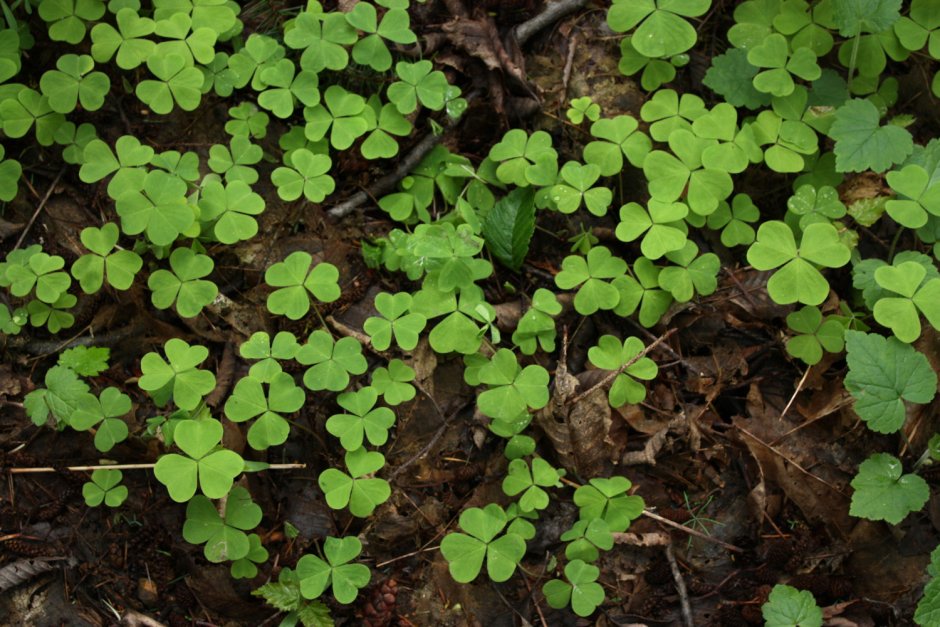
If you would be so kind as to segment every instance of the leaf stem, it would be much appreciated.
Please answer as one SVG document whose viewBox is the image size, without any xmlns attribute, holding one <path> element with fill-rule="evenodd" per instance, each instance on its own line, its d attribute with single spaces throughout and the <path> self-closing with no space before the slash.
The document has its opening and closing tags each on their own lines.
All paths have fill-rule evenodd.
<svg viewBox="0 0 940 627">
<path fill-rule="evenodd" d="M 847 87 L 851 93 L 852 82 L 855 68 L 856 67 L 858 51 L 860 46 L 861 30 L 860 27 L 854 39 L 851 52 L 848 69 Z"/>
<path fill-rule="evenodd" d="M 888 258 L 889 262 L 893 262 L 894 257 L 896 248 L 899 241 L 902 233 L 906 228 L 900 225 L 894 236 L 889 247 Z"/>
</svg>

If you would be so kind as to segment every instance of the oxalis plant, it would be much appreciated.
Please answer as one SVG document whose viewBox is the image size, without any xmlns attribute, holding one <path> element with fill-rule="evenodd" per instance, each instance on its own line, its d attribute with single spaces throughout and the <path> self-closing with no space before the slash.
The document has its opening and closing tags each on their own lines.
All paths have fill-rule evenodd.
<svg viewBox="0 0 940 627">
<path fill-rule="evenodd" d="M 402 280 L 397 291 L 379 291 L 359 336 L 335 334 L 320 309 L 342 297 L 339 268 L 308 251 L 291 251 L 264 268 L 267 312 L 288 330 L 247 334 L 236 348 L 244 364 L 223 403 L 208 400 L 218 383 L 208 345 L 173 337 L 141 357 L 136 388 L 119 389 L 99 378 L 110 367 L 108 348 L 79 346 L 58 351 L 22 403 L 35 425 L 89 432 L 102 455 L 132 436 L 127 417 L 135 403 L 151 415 L 146 432 L 158 435 L 160 453 L 153 464 L 103 464 L 88 471 L 82 494 L 89 507 L 121 507 L 128 497 L 124 474 L 145 465 L 186 513 L 181 536 L 242 579 L 272 572 L 260 527 L 264 515 L 244 482 L 245 474 L 279 468 L 253 458 L 282 445 L 302 428 L 295 418 L 314 405 L 333 407 L 321 433 L 336 449 L 315 480 L 328 507 L 357 519 L 379 515 L 394 491 L 382 450 L 395 436 L 399 407 L 417 397 L 419 386 L 409 358 L 423 340 L 441 358 L 459 359 L 490 432 L 504 444 L 503 499 L 463 509 L 440 540 L 440 552 L 454 581 L 538 579 L 546 604 L 588 618 L 606 601 L 602 556 L 644 511 L 644 501 L 621 470 L 607 477 L 582 476 L 563 466 L 530 426 L 538 412 L 552 412 L 559 386 L 545 359 L 559 349 L 558 317 L 619 316 L 652 330 L 690 301 L 716 293 L 723 259 L 736 259 L 766 273 L 768 298 L 788 310 L 783 348 L 808 367 L 845 358 L 845 386 L 866 429 L 887 436 L 902 433 L 911 411 L 934 400 L 938 377 L 922 347 L 940 326 L 940 144 L 926 122 L 898 114 L 899 86 L 893 70 L 940 57 L 940 0 L 743 1 L 734 6 L 727 48 L 710 60 L 700 96 L 667 88 L 688 63 L 711 0 L 613 0 L 606 15 L 621 55 L 619 70 L 649 92 L 637 116 L 607 113 L 587 95 L 571 99 L 564 116 L 580 133 L 580 154 L 541 129 L 513 128 L 473 159 L 438 145 L 376 203 L 398 226 L 361 245 L 366 263 Z M 406 0 L 361 0 L 343 12 L 311 1 L 264 32 L 249 32 L 236 2 L 117 2 L 46 0 L 5 8 L 6 29 L 0 30 L 0 201 L 22 194 L 23 161 L 60 151 L 67 176 L 100 188 L 109 201 L 104 221 L 81 231 L 82 254 L 71 258 L 17 242 L 0 263 L 0 330 L 8 339 L 35 329 L 55 334 L 75 327 L 78 296 L 144 290 L 154 308 L 183 322 L 219 318 L 224 301 L 220 256 L 225 247 L 257 238 L 267 182 L 282 201 L 330 202 L 339 185 L 340 164 L 353 157 L 383 167 L 420 133 L 435 133 L 459 119 L 468 104 L 435 61 L 398 53 L 415 42 Z M 331 608 L 353 603 L 373 577 L 360 539 L 353 534 L 327 538 L 253 592 L 286 614 L 282 624 L 332 625 Z M 896 526 L 927 503 L 930 492 L 921 470 L 940 459 L 939 434 L 922 449 L 873 450 L 852 479 L 851 515 Z M 110 136 L 86 121 L 121 89 L 156 118 L 223 100 L 229 113 L 224 136 L 206 150 L 155 150 L 146 136 Z M 521 296 L 524 306 L 511 334 L 500 327 L 491 288 L 497 264 L 510 273 L 523 269 L 537 225 L 560 217 L 579 223 L 581 230 L 545 285 Z M 614 409 L 643 402 L 658 369 L 642 339 L 626 333 L 604 333 L 586 350 L 589 366 L 605 373 L 603 392 Z M 578 519 L 556 539 L 564 548 L 545 567 L 526 557 L 544 511 L 562 497 L 574 501 Z M 810 593 L 780 584 L 761 609 L 767 625 L 821 625 L 822 615 Z M 914 622 L 940 625 L 940 549 L 936 550 Z M 782 203 L 752 196 L 738 187 L 750 175 L 784 181 Z M 885 181 L 875 197 L 843 201 L 839 185 L 860 174 Z M 38 77 L 25 75 L 24 60 L 45 44 L 55 45 L 56 59 Z M 244 422 L 249 450 L 236 453 L 223 435 Z M 624 193 L 618 176 L 628 170 L 645 183 L 637 194 Z M 866 246 L 862 236 L 875 228 L 887 241 L 882 249 Z M 603 218 L 613 227 L 603 243 L 589 227 Z M 272 153 L 260 144 L 276 127 L 281 134 Z M 929 74 L 923 89 L 940 96 L 940 80 Z"/>
</svg>

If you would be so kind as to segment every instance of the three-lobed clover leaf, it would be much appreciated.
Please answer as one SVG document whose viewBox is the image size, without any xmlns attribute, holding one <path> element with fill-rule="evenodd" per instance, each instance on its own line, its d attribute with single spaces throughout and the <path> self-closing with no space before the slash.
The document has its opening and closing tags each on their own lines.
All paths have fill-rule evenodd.
<svg viewBox="0 0 940 627">
<path fill-rule="evenodd" d="M 71 327 L 74 323 L 74 316 L 66 311 L 76 305 L 77 299 L 73 294 L 62 293 L 56 301 L 50 304 L 39 300 L 33 300 L 28 303 L 26 309 L 29 314 L 30 325 L 37 327 L 45 325 L 50 333 L 58 333 L 61 329 Z"/>
<path fill-rule="evenodd" d="M 304 116 L 307 123 L 305 127 L 305 136 L 312 141 L 322 140 L 329 133 L 330 146 L 338 150 L 346 150 L 360 137 L 375 126 L 374 112 L 367 104 L 365 98 L 338 85 L 332 85 L 323 92 L 322 102 L 304 110 Z"/>
<path fill-rule="evenodd" d="M 412 123 L 400 113 L 393 103 L 387 103 L 383 105 L 377 97 L 373 96 L 368 101 L 368 106 L 373 109 L 376 124 L 360 146 L 361 154 L 367 159 L 391 158 L 397 155 L 399 151 L 398 141 L 392 136 L 406 137 L 411 134 L 413 127 Z"/>
<path fill-rule="evenodd" d="M 303 406 L 306 397 L 303 389 L 296 385 L 292 376 L 284 372 L 279 372 L 264 380 L 258 379 L 250 375 L 239 380 L 224 407 L 225 415 L 234 422 L 243 422 L 251 419 L 255 419 L 247 434 L 248 444 L 257 451 L 282 444 L 287 440 L 290 430 L 290 424 L 283 416 L 296 412 Z M 265 393 L 265 383 L 268 389 Z"/>
<path fill-rule="evenodd" d="M 249 545 L 249 552 L 242 558 L 233 562 L 230 568 L 230 572 L 233 578 L 240 579 L 251 579 L 258 575 L 258 569 L 256 564 L 264 563 L 269 558 L 269 552 L 262 546 L 260 537 L 257 534 L 253 533 L 248 535 Z"/>
<path fill-rule="evenodd" d="M 349 383 L 349 374 L 357 375 L 364 373 L 367 368 L 367 362 L 362 353 L 362 345 L 353 337 L 344 337 L 334 341 L 331 335 L 322 329 L 312 332 L 305 344 L 300 347 L 295 358 L 300 364 L 310 366 L 306 371 L 303 378 L 304 386 L 313 391 L 327 390 L 332 391 L 342 391 Z"/>
<path fill-rule="evenodd" d="M 766 627 L 821 627 L 823 623 L 823 613 L 816 603 L 812 593 L 779 583 L 771 591 L 767 601 L 761 607 L 762 614 Z"/>
<path fill-rule="evenodd" d="M 824 319 L 822 314 L 818 307 L 812 306 L 805 306 L 799 310 L 789 313 L 786 319 L 788 327 L 799 334 L 787 340 L 786 349 L 788 353 L 802 360 L 809 365 L 815 365 L 821 361 L 824 349 L 831 353 L 837 353 L 843 350 L 844 344 L 845 325 L 836 316 L 829 316 Z"/>
<path fill-rule="evenodd" d="M 562 263 L 562 270 L 555 277 L 556 285 L 562 289 L 571 289 L 579 287 L 574 299 L 574 307 L 581 315 L 590 315 L 599 310 L 612 310 L 620 303 L 620 295 L 616 288 L 604 279 L 613 279 L 624 275 L 627 269 L 627 264 L 623 259 L 613 256 L 608 248 L 601 246 L 596 246 L 589 251 L 585 258 L 577 255 L 567 256 Z"/>
<path fill-rule="evenodd" d="M 121 194 L 116 201 L 116 210 L 121 219 L 121 229 L 125 234 L 132 235 L 144 233 L 153 244 L 160 246 L 170 245 L 193 224 L 196 215 L 186 199 L 187 186 L 185 180 L 160 170 L 153 170 L 144 177 L 141 189 L 131 189 Z"/>
<path fill-rule="evenodd" d="M 371 476 L 385 465 L 385 457 L 380 453 L 360 447 L 345 454 L 345 463 L 349 474 L 334 468 L 329 468 L 321 473 L 318 479 L 318 484 L 323 492 L 327 504 L 334 509 L 341 509 L 348 506 L 351 514 L 358 517 L 369 517 L 375 509 L 389 498 L 391 491 L 388 481 Z"/>
<path fill-rule="evenodd" d="M 799 228 L 805 230 L 810 224 L 818 222 L 829 222 L 843 217 L 846 213 L 846 207 L 840 200 L 837 190 L 830 186 L 822 186 L 818 188 L 809 184 L 804 184 L 797 189 L 794 195 L 789 198 L 787 202 L 788 210 L 799 217 Z"/>
<path fill-rule="evenodd" d="M 127 499 L 128 491 L 126 486 L 120 485 L 123 475 L 119 469 L 106 469 L 102 468 L 92 471 L 91 480 L 82 485 L 82 495 L 88 507 L 98 507 L 103 503 L 110 507 L 119 507 Z"/>
<path fill-rule="evenodd" d="M 717 288 L 717 275 L 721 266 L 719 258 L 713 253 L 707 253 L 700 255 L 698 247 L 694 242 L 687 241 L 682 249 L 666 253 L 666 258 L 675 264 L 663 268 L 658 277 L 659 284 L 664 290 L 668 291 L 677 302 L 689 302 L 695 293 L 703 296 L 713 294 Z"/>
<path fill-rule="evenodd" d="M 328 587 L 332 587 L 332 592 L 337 601 L 343 604 L 352 603 L 358 595 L 358 591 L 367 585 L 371 577 L 371 573 L 368 567 L 362 564 L 349 564 L 362 550 L 361 542 L 355 537 L 347 537 L 341 538 L 329 537 L 324 541 L 323 550 L 325 560 L 313 555 L 305 555 L 298 560 L 296 571 L 302 596 L 307 599 L 315 599 L 321 596 Z"/>
<path fill-rule="evenodd" d="M 96 449 L 102 452 L 108 452 L 117 444 L 125 440 L 129 433 L 127 423 L 120 418 L 129 413 L 132 405 L 130 397 L 114 387 L 106 387 L 96 399 L 88 398 L 71 416 L 70 425 L 74 430 L 83 431 L 96 427 L 94 441 Z"/>
<path fill-rule="evenodd" d="M 381 292 L 375 296 L 375 307 L 381 317 L 374 316 L 367 319 L 364 324 L 363 329 L 369 334 L 373 347 L 379 350 L 387 350 L 391 345 L 393 339 L 400 349 L 408 351 L 413 350 L 417 344 L 420 334 L 426 326 L 427 320 L 421 313 L 408 312 L 412 303 L 412 296 L 405 292 L 393 294 Z"/>
<path fill-rule="evenodd" d="M 661 89 L 656 91 L 650 99 L 645 102 L 641 109 L 640 114 L 643 121 L 650 123 L 649 133 L 653 140 L 660 142 L 667 142 L 672 132 L 677 129 L 691 130 L 693 121 L 707 112 L 704 101 L 697 95 L 689 93 L 680 95 L 673 89 Z"/>
<path fill-rule="evenodd" d="M 591 127 L 591 135 L 596 139 L 584 145 L 583 156 L 585 163 L 597 165 L 602 176 L 613 176 L 623 169 L 624 156 L 633 167 L 642 167 L 644 158 L 651 148 L 650 137 L 640 130 L 638 121 L 630 115 L 619 115 L 615 117 L 596 120 Z"/>
<path fill-rule="evenodd" d="M 278 191 L 280 198 L 288 201 L 295 200 L 302 195 L 311 202 L 321 202 L 335 190 L 335 180 L 328 174 L 333 162 L 327 154 L 316 154 L 305 148 L 300 148 L 291 153 L 291 163 L 289 167 L 278 167 L 272 172 L 271 179 Z"/>
<path fill-rule="evenodd" d="M 346 392 L 337 396 L 337 403 L 349 413 L 340 413 L 330 416 L 325 425 L 328 432 L 338 438 L 344 449 L 351 451 L 359 449 L 367 439 L 370 444 L 377 446 L 384 445 L 388 439 L 388 432 L 395 422 L 395 413 L 387 407 L 375 407 L 379 392 L 374 388 L 368 386 L 354 392 Z"/>
<path fill-rule="evenodd" d="M 451 575 L 457 582 L 466 583 L 474 580 L 479 574 L 485 559 L 489 578 L 495 582 L 508 581 L 526 552 L 525 539 L 521 535 L 509 531 L 502 533 L 510 521 L 506 512 L 498 505 L 490 503 L 484 508 L 470 508 L 463 511 L 459 519 L 460 528 L 466 533 L 452 532 L 445 536 L 441 542 L 440 549 L 442 554 L 448 562 Z"/>
<path fill-rule="evenodd" d="M 106 63 L 116 54 L 115 61 L 118 67 L 124 70 L 131 70 L 143 64 L 151 55 L 156 47 L 156 43 L 147 37 L 155 32 L 155 23 L 149 17 L 142 17 L 132 8 L 125 7 L 118 10 L 115 15 L 117 28 L 107 23 L 96 24 L 91 31 L 91 55 L 97 63 Z"/>
<path fill-rule="evenodd" d="M 259 229 L 255 217 L 265 210 L 265 200 L 258 194 L 252 191 L 249 185 L 242 180 L 233 180 L 224 185 L 218 181 L 210 181 L 204 185 L 199 199 L 200 217 L 201 222 L 213 222 L 212 232 L 219 241 L 225 244 L 231 244 L 254 237 Z"/>
<path fill-rule="evenodd" d="M 27 264 L 11 264 L 7 269 L 6 276 L 11 282 L 9 288 L 12 295 L 18 297 L 25 297 L 35 290 L 36 298 L 45 303 L 51 304 L 56 302 L 68 289 L 71 283 L 70 275 L 62 270 L 65 263 L 63 258 L 57 255 L 49 255 L 43 252 L 38 252 L 29 257 Z"/>
<path fill-rule="evenodd" d="M 259 73 L 260 79 L 266 86 L 265 90 L 258 96 L 258 105 L 272 112 L 276 117 L 284 119 L 288 118 L 293 114 L 296 100 L 308 107 L 316 106 L 320 102 L 319 82 L 317 74 L 308 70 L 297 72 L 293 62 L 288 59 L 281 59 L 276 63 L 263 69 Z"/>
<path fill-rule="evenodd" d="M 286 316 L 292 320 L 297 320 L 306 315 L 310 307 L 310 295 L 323 302 L 332 302 L 338 299 L 341 292 L 338 284 L 339 272 L 335 266 L 326 262 L 319 263 L 312 267 L 313 259 L 311 255 L 303 251 L 296 251 L 287 256 L 284 261 L 276 263 L 269 267 L 265 273 L 265 282 L 272 287 L 278 288 L 267 297 L 267 309 L 272 313 Z"/>
<path fill-rule="evenodd" d="M 554 351 L 556 332 L 554 317 L 561 313 L 562 307 L 554 293 L 544 288 L 539 288 L 532 296 L 531 304 L 528 310 L 522 315 L 512 336 L 513 343 L 517 345 L 522 353 L 528 355 L 534 354 L 538 347 L 547 352 Z"/>
<path fill-rule="evenodd" d="M 186 509 L 186 521 L 183 527 L 183 538 L 191 544 L 205 544 L 204 553 L 207 560 L 214 563 L 219 563 L 229 560 L 233 561 L 245 558 L 251 550 L 251 543 L 248 536 L 245 532 L 255 528 L 262 520 L 262 508 L 253 502 L 247 490 L 241 487 L 233 487 L 228 493 L 225 500 L 224 516 L 220 516 L 219 512 L 210 500 L 202 495 L 196 495 L 189 502 Z"/>
<path fill-rule="evenodd" d="M 57 70 L 45 71 L 40 80 L 40 90 L 48 97 L 49 106 L 58 113 L 69 113 L 75 109 L 78 101 L 85 110 L 93 111 L 99 109 L 102 105 L 111 85 L 109 77 L 101 72 L 93 72 L 94 62 L 91 56 L 85 55 L 66 54 L 59 57 L 56 62 Z"/>
<path fill-rule="evenodd" d="M 125 135 L 118 138 L 115 143 L 116 155 L 104 141 L 94 138 L 87 142 L 82 154 L 79 178 L 86 183 L 92 183 L 101 180 L 109 175 L 114 174 L 107 188 L 108 195 L 116 199 L 129 192 L 142 190 L 147 172 L 145 168 L 154 157 L 154 150 L 150 146 L 142 145 L 137 137 Z"/>
<path fill-rule="evenodd" d="M 875 319 L 881 324 L 891 329 L 895 336 L 903 342 L 908 343 L 915 341 L 921 334 L 920 314 L 924 315 L 933 327 L 940 328 L 940 278 L 927 278 L 927 271 L 924 266 L 915 261 L 907 261 L 891 266 L 885 265 L 876 269 L 874 275 L 875 282 L 886 294 L 878 299 L 873 308 Z"/>
<path fill-rule="evenodd" d="M 212 418 L 184 419 L 175 426 L 173 436 L 174 442 L 186 455 L 180 455 L 175 453 L 165 454 L 159 458 L 154 468 L 154 476 L 166 486 L 171 499 L 177 502 L 186 502 L 193 498 L 198 486 L 206 497 L 217 499 L 229 494 L 235 478 L 244 471 L 245 463 L 241 456 L 233 451 L 219 447 L 223 432 L 222 423 Z"/>
<path fill-rule="evenodd" d="M 371 386 L 383 397 L 383 401 L 388 405 L 395 406 L 413 399 L 416 394 L 416 389 L 411 383 L 416 377 L 415 370 L 399 359 L 391 359 L 388 364 L 388 368 L 380 367 L 372 370 Z"/>
<path fill-rule="evenodd" d="M 139 99 L 150 107 L 156 114 L 167 114 L 171 112 L 175 104 L 185 111 L 194 111 L 200 103 L 202 93 L 201 90 L 204 80 L 202 73 L 183 56 L 176 53 L 163 54 L 151 54 L 146 61 L 147 67 L 156 79 L 143 80 L 138 83 L 135 92 Z"/>
<path fill-rule="evenodd" d="M 930 490 L 925 480 L 916 474 L 903 474 L 903 467 L 899 459 L 885 453 L 876 453 L 864 461 L 859 467 L 859 471 L 851 483 L 854 490 L 849 511 L 851 515 L 873 520 L 884 520 L 891 524 L 898 524 L 911 512 L 920 510 L 926 503 L 930 495 Z"/>
<path fill-rule="evenodd" d="M 866 423 L 869 428 L 879 433 L 894 433 L 902 427 L 906 416 L 905 402 L 926 404 L 933 400 L 937 387 L 937 376 L 924 355 L 896 339 L 855 331 L 846 331 L 845 338 L 849 371 L 844 380 L 845 387 L 855 399 L 855 411 Z"/>
<path fill-rule="evenodd" d="M 211 281 L 202 279 L 212 272 L 215 265 L 209 256 L 196 253 L 190 248 L 176 248 L 169 256 L 171 271 L 160 269 L 151 274 L 147 285 L 152 290 L 151 301 L 157 309 L 166 309 L 175 304 L 176 310 L 182 318 L 191 318 L 197 316 L 203 308 L 212 302 L 218 294 L 218 287 Z"/>
<path fill-rule="evenodd" d="M 38 143 L 43 146 L 49 146 L 53 144 L 58 130 L 65 122 L 63 114 L 53 111 L 46 96 L 31 88 L 20 88 L 15 93 L 15 97 L 11 95 L 0 101 L 0 116 L 4 133 L 11 138 L 23 137 L 35 124 L 35 132 Z"/>
<path fill-rule="evenodd" d="M 143 373 L 137 384 L 152 396 L 157 404 L 162 406 L 171 398 L 181 410 L 194 410 L 205 395 L 209 393 L 215 388 L 216 381 L 214 373 L 196 368 L 208 357 L 209 352 L 206 347 L 199 345 L 191 346 L 186 342 L 177 338 L 171 338 L 165 343 L 164 348 L 167 359 L 154 352 L 147 353 L 141 360 L 141 369 Z"/>
<path fill-rule="evenodd" d="M 566 112 L 566 117 L 574 124 L 581 124 L 585 118 L 593 122 L 600 120 L 601 109 L 599 104 L 593 102 L 591 96 L 585 96 L 571 99 L 570 106 Z"/>
<path fill-rule="evenodd" d="M 625 32 L 633 29 L 633 44 L 640 53 L 647 57 L 668 57 L 685 52 L 695 44 L 697 38 L 695 28 L 683 17 L 697 17 L 705 13 L 711 5 L 711 0 L 687 0 L 683 2 L 672 2 L 668 0 L 615 0 L 607 14 L 607 23 L 614 32 Z"/>
<path fill-rule="evenodd" d="M 428 60 L 421 60 L 413 63 L 401 61 L 396 64 L 396 74 L 400 80 L 394 82 L 388 87 L 387 94 L 388 100 L 393 103 L 401 114 L 408 115 L 414 112 L 417 108 L 419 103 L 428 108 L 437 111 L 444 108 L 447 90 L 449 86 L 446 78 L 441 71 L 433 70 L 433 63 Z"/>
<path fill-rule="evenodd" d="M 490 149 L 489 158 L 499 164 L 496 169 L 496 175 L 500 181 L 520 187 L 552 185 L 555 181 L 558 169 L 557 162 L 557 153 L 552 146 L 551 136 L 546 131 L 536 131 L 530 137 L 523 129 L 512 129 L 505 134 L 502 139 Z"/>
<path fill-rule="evenodd" d="M 689 207 L 683 202 L 664 202 L 651 198 L 645 209 L 636 202 L 630 202 L 620 208 L 620 221 L 615 231 L 616 238 L 629 243 L 641 237 L 640 248 L 643 256 L 653 260 L 658 259 L 669 252 L 682 249 L 687 240 L 687 228 L 683 220 L 689 213 Z"/>
<path fill-rule="evenodd" d="M 343 70 L 349 62 L 349 56 L 345 46 L 356 43 L 358 37 L 356 31 L 347 21 L 345 14 L 340 12 L 321 13 L 317 11 L 305 11 L 300 13 L 294 21 L 293 28 L 284 33 L 284 43 L 290 48 L 303 50 L 300 62 L 302 68 L 319 73 L 322 69 Z"/>
<path fill-rule="evenodd" d="M 549 397 L 548 387 L 549 377 L 548 372 L 540 365 L 529 365 L 524 368 L 520 367 L 514 354 L 508 349 L 498 349 L 489 362 L 480 368 L 478 374 L 479 381 L 489 386 L 487 390 L 479 394 L 477 401 L 480 412 L 496 420 L 513 418 L 529 409 L 540 409 L 548 403 Z"/>
<path fill-rule="evenodd" d="M 642 497 L 626 495 L 632 485 L 630 481 L 624 477 L 616 476 L 608 478 L 597 478 L 591 479 L 588 485 L 584 485 L 575 490 L 574 501 L 580 510 L 580 519 L 588 521 L 599 518 L 605 520 L 611 532 L 621 532 L 629 528 L 631 522 L 642 514 L 644 503 Z"/>
<path fill-rule="evenodd" d="M 829 294 L 829 284 L 816 266 L 836 268 L 846 265 L 850 258 L 850 250 L 842 241 L 836 228 L 828 223 L 811 223 L 804 231 L 798 248 L 792 229 L 782 221 L 767 221 L 759 228 L 756 241 L 748 248 L 747 261 L 757 270 L 777 270 L 768 282 L 767 289 L 772 299 L 779 304 L 788 304 L 797 302 L 808 305 L 820 305 Z"/>
<path fill-rule="evenodd" d="M 352 56 L 358 64 L 367 65 L 377 72 L 384 72 L 390 69 L 392 64 L 392 57 L 384 40 L 406 45 L 415 43 L 417 38 L 410 28 L 410 18 L 406 8 L 390 8 L 379 21 L 375 7 L 367 2 L 358 2 L 345 16 L 348 23 L 355 28 L 366 33 L 353 45 Z"/>
<path fill-rule="evenodd" d="M 900 170 L 895 170 L 887 173 L 886 179 L 890 187 L 903 198 L 889 199 L 885 204 L 885 209 L 894 220 L 904 227 L 915 229 L 922 227 L 927 223 L 929 216 L 940 216 L 940 185 L 931 180 L 931 175 L 921 166 L 911 163 Z"/>
<path fill-rule="evenodd" d="M 599 557 L 599 550 L 607 551 L 613 548 L 614 542 L 613 536 L 606 522 L 601 517 L 590 520 L 580 520 L 574 523 L 571 528 L 560 536 L 560 540 L 567 542 L 565 553 L 566 558 L 570 560 L 580 559 L 586 562 L 595 562 Z"/>
<path fill-rule="evenodd" d="M 138 271 L 142 268 L 143 262 L 140 256 L 133 251 L 122 249 L 115 250 L 119 236 L 119 230 L 116 224 L 108 223 L 100 227 L 87 227 L 81 231 L 80 236 L 82 243 L 91 253 L 82 256 L 72 264 L 71 273 L 78 280 L 83 292 L 91 294 L 96 293 L 101 287 L 106 277 L 109 285 L 119 290 L 129 290 Z"/>
<path fill-rule="evenodd" d="M 532 459 L 531 466 L 525 461 L 521 459 L 514 459 L 509 463 L 507 474 L 502 483 L 502 488 L 505 494 L 512 497 L 521 494 L 518 501 L 518 507 L 523 512 L 528 512 L 545 509 L 549 505 L 550 499 L 549 495 L 544 488 L 561 487 L 561 478 L 564 474 L 564 470 L 557 470 L 542 458 L 537 457 Z"/>
<path fill-rule="evenodd" d="M 588 358 L 596 368 L 613 371 L 621 371 L 614 380 L 607 396 L 612 407 L 619 407 L 627 403 L 634 404 L 640 403 L 646 397 L 646 387 L 635 379 L 652 380 L 658 375 L 658 366 L 648 357 L 636 358 L 644 348 L 642 341 L 635 337 L 628 337 L 622 342 L 612 335 L 604 335 L 599 338 L 597 345 L 589 349 Z"/>
<path fill-rule="evenodd" d="M 246 341 L 240 345 L 239 350 L 241 356 L 246 359 L 260 360 L 251 366 L 249 372 L 250 376 L 264 383 L 269 383 L 274 376 L 283 371 L 278 361 L 294 359 L 300 346 L 296 338 L 292 333 L 285 331 L 278 332 L 273 339 L 265 332 L 261 331 L 255 333 Z"/>
<path fill-rule="evenodd" d="M 225 125 L 225 131 L 233 136 L 243 136 L 255 139 L 263 139 L 266 135 L 269 122 L 269 117 L 265 112 L 261 111 L 251 102 L 244 102 L 239 105 L 229 109 L 230 120 Z"/>
<path fill-rule="evenodd" d="M 602 586 L 596 582 L 600 572 L 598 568 L 579 559 L 574 559 L 566 565 L 564 571 L 567 581 L 556 579 L 546 582 L 542 590 L 547 603 L 555 609 L 562 609 L 570 604 L 572 609 L 578 616 L 585 617 L 590 616 L 604 602 L 605 594 Z"/>
<path fill-rule="evenodd" d="M 38 12 L 40 17 L 49 24 L 49 37 L 55 41 L 63 41 L 70 44 L 79 44 L 86 34 L 86 22 L 91 22 L 99 19 L 105 14 L 105 4 L 100 0 L 44 0 L 38 4 Z"/>
<path fill-rule="evenodd" d="M 821 69 L 817 63 L 816 54 L 808 47 L 795 48 L 791 53 L 787 39 L 779 33 L 769 34 L 760 44 L 748 49 L 747 60 L 752 66 L 765 69 L 756 74 L 753 79 L 754 88 L 759 92 L 768 93 L 776 97 L 784 97 L 792 94 L 795 88 L 793 76 L 812 82 L 821 76 Z"/>
<path fill-rule="evenodd" d="M 550 193 L 553 201 L 558 210 L 567 214 L 573 213 L 579 209 L 583 203 L 590 213 L 600 217 L 604 216 L 613 198 L 613 193 L 609 188 L 601 186 L 593 187 L 601 175 L 600 167 L 591 163 L 583 165 L 573 161 L 568 161 L 559 172 L 562 182 L 552 187 Z"/>
<path fill-rule="evenodd" d="M 250 186 L 258 181 L 258 174 L 255 165 L 262 160 L 263 150 L 259 145 L 253 144 L 247 136 L 237 135 L 231 138 L 229 146 L 222 144 L 215 144 L 210 147 L 208 165 L 212 171 L 225 176 L 225 182 L 242 181 Z"/>
</svg>

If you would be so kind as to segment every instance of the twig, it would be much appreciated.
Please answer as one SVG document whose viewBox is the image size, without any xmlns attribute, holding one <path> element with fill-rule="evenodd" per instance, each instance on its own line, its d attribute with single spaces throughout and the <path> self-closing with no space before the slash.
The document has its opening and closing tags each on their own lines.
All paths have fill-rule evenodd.
<svg viewBox="0 0 940 627">
<path fill-rule="evenodd" d="M 665 552 L 674 580 L 680 599 L 680 604 L 684 623 L 686 627 L 694 627 L 690 603 L 686 586 L 674 554 L 672 544 L 665 546 Z"/>
<path fill-rule="evenodd" d="M 548 4 L 542 12 L 530 19 L 517 26 L 514 31 L 515 36 L 517 41 L 520 46 L 524 45 L 528 40 L 538 32 L 547 26 L 553 23 L 562 17 L 582 8 L 587 4 L 587 0 L 559 0 L 559 1 Z"/>
<path fill-rule="evenodd" d="M 154 468 L 155 463 L 144 463 L 140 464 L 124 464 L 102 465 L 72 466 L 58 468 L 54 467 L 31 467 L 11 468 L 6 470 L 11 474 L 20 474 L 47 473 L 63 471 L 80 472 L 94 471 L 100 469 L 129 470 L 150 469 Z M 281 464 L 269 464 L 265 470 L 282 470 L 305 469 L 307 464 L 299 463 L 283 463 Z"/>
<path fill-rule="evenodd" d="M 61 178 L 65 172 L 66 168 L 64 166 L 58 173 L 44 195 L 26 226 L 25 226 L 12 250 L 17 250 L 23 242 L 26 236 L 54 191 Z"/>
<path fill-rule="evenodd" d="M 678 330 L 674 327 L 655 340 L 627 362 L 617 369 L 611 372 L 600 381 L 575 397 L 570 402 L 571 405 L 575 405 L 596 390 L 608 385 L 619 375 L 625 371 L 634 364 L 675 333 Z"/>
<path fill-rule="evenodd" d="M 648 510 L 644 510 L 643 515 L 658 522 L 665 524 L 686 533 L 707 541 L 717 544 L 730 551 L 738 553 L 744 553 L 744 550 L 739 547 L 730 544 L 701 532 L 695 529 L 682 525 Z"/>
<path fill-rule="evenodd" d="M 366 192 L 362 191 L 358 192 L 345 201 L 327 211 L 330 216 L 336 218 L 344 217 L 366 202 L 369 198 L 383 195 L 392 190 L 399 181 L 410 173 L 431 150 L 442 140 L 443 136 L 430 133 L 417 144 L 399 163 L 398 167 L 392 172 L 382 177 Z"/>
</svg>

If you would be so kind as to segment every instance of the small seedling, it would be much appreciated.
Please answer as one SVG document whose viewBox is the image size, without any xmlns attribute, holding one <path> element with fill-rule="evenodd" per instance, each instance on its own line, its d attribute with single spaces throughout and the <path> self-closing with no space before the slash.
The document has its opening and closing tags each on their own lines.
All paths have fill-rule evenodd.
<svg viewBox="0 0 940 627">
<path fill-rule="evenodd" d="M 84 483 L 82 489 L 82 494 L 86 503 L 90 507 L 98 507 L 103 503 L 112 508 L 121 506 L 128 497 L 128 490 L 126 486 L 120 485 L 123 476 L 121 470 L 111 469 L 97 469 L 91 473 L 91 481 Z"/>
</svg>

